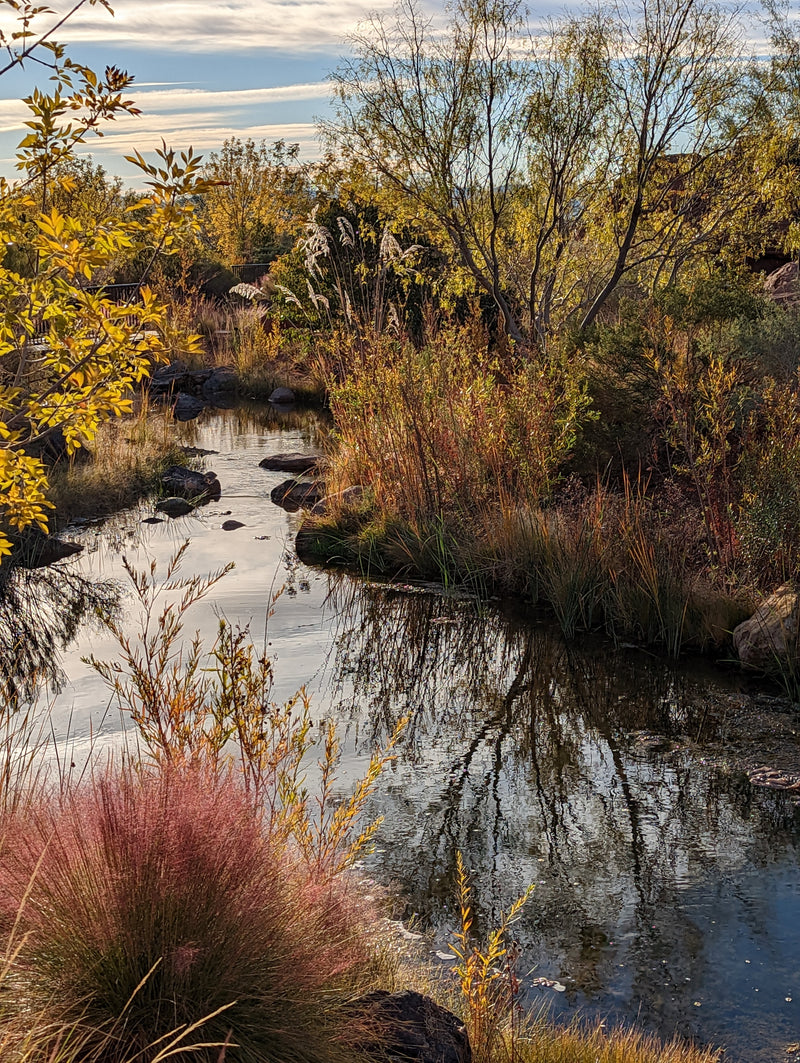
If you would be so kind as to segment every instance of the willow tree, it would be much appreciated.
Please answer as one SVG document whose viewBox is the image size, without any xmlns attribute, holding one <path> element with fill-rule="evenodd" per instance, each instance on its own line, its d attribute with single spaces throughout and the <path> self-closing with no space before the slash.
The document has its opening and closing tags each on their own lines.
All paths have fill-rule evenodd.
<svg viewBox="0 0 800 1063">
<path fill-rule="evenodd" d="M 324 128 L 346 153 L 366 163 L 402 195 L 418 204 L 441 228 L 478 286 L 492 296 L 512 337 L 522 339 L 519 316 L 507 289 L 502 263 L 503 231 L 508 226 L 525 150 L 529 67 L 511 57 L 514 43 L 523 26 L 521 9 L 515 0 L 463 0 L 455 6 L 447 32 L 437 32 L 413 0 L 399 0 L 393 21 L 373 17 L 363 34 L 354 39 L 355 56 L 334 75 L 339 102 L 337 121 Z"/>
<path fill-rule="evenodd" d="M 734 12 L 710 0 L 642 0 L 638 9 L 618 0 L 589 18 L 603 26 L 603 45 L 610 92 L 611 124 L 618 149 L 616 164 L 609 171 L 608 211 L 595 222 L 602 253 L 597 290 L 588 292 L 582 306 L 581 327 L 590 326 L 623 279 L 663 275 L 666 265 L 669 279 L 675 280 L 681 265 L 699 248 L 710 243 L 738 201 L 742 189 L 737 180 L 737 144 L 745 131 L 752 98 L 746 90 L 751 81 L 751 66 L 745 61 L 743 28 Z"/>
<path fill-rule="evenodd" d="M 662 261 L 679 264 L 718 231 L 721 160 L 729 158 L 744 123 L 742 109 L 749 72 L 742 56 L 742 29 L 715 0 L 621 0 L 562 18 L 533 35 L 520 0 L 459 0 L 446 26 L 433 25 L 413 0 L 401 0 L 392 20 L 374 18 L 354 41 L 355 54 L 334 76 L 338 102 L 336 116 L 324 129 L 343 152 L 367 165 L 437 226 L 478 287 L 492 296 L 512 337 L 541 345 L 567 321 L 589 327 L 624 278 L 650 280 Z"/>
</svg>

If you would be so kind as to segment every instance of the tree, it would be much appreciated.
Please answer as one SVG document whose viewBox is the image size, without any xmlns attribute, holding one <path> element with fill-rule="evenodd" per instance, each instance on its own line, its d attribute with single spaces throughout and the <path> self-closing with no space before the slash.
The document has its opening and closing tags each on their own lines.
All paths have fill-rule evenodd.
<svg viewBox="0 0 800 1063">
<path fill-rule="evenodd" d="M 511 60 L 515 35 L 522 30 L 521 7 L 515 0 L 459 0 L 446 34 L 436 33 L 413 0 L 399 0 L 393 23 L 376 16 L 369 22 L 367 32 L 354 40 L 356 55 L 334 75 L 339 102 L 337 120 L 325 127 L 327 133 L 344 151 L 374 169 L 382 178 L 438 224 L 478 286 L 493 298 L 512 337 L 523 338 L 518 315 L 506 291 L 501 266 L 501 234 L 507 225 L 524 155 L 529 76 L 527 64 Z"/>
<path fill-rule="evenodd" d="M 297 163 L 299 144 L 286 145 L 281 139 L 270 145 L 233 137 L 225 141 L 220 151 L 211 153 L 205 171 L 209 184 L 203 203 L 203 218 L 207 236 L 218 252 L 230 263 L 252 261 L 257 254 L 266 260 L 289 247 L 311 203 L 303 171 Z"/>
<path fill-rule="evenodd" d="M 520 0 L 457 0 L 448 26 L 434 30 L 414 0 L 399 0 L 393 22 L 375 18 L 355 41 L 355 56 L 336 72 L 337 117 L 324 127 L 329 138 L 348 155 L 370 167 L 447 235 L 458 261 L 496 304 L 510 336 L 543 346 L 564 323 L 590 326 L 624 278 L 650 277 L 665 262 L 667 278 L 720 229 L 719 167 L 731 158 L 743 126 L 749 69 L 742 59 L 741 28 L 714 0 L 616 0 L 576 17 L 565 16 L 536 37 L 529 34 Z"/>
<path fill-rule="evenodd" d="M 198 159 L 190 150 L 178 157 L 164 146 L 156 152 L 158 162 L 149 165 L 138 152 L 130 159 L 142 169 L 150 190 L 127 214 L 114 209 L 95 215 L 65 214 L 58 205 L 75 185 L 76 151 L 92 132 L 102 135 L 102 125 L 121 113 L 138 113 L 125 96 L 133 78 L 112 67 L 102 76 L 69 60 L 51 37 L 52 29 L 37 33 L 35 27 L 46 11 L 15 0 L 0 0 L 0 10 L 11 9 L 20 24 L 16 34 L 0 35 L 10 59 L 4 70 L 23 63 L 37 48 L 47 55 L 54 85 L 48 93 L 36 88 L 26 100 L 30 113 L 28 131 L 17 152 L 18 182 L 0 181 L 0 242 L 11 251 L 0 265 L 0 521 L 0 557 L 11 552 L 11 535 L 35 524 L 43 531 L 48 529 L 47 469 L 34 452 L 46 438 L 59 430 L 69 454 L 92 439 L 102 421 L 130 410 L 132 388 L 148 374 L 152 363 L 167 358 L 174 346 L 193 342 L 175 334 L 164 308 L 142 281 L 139 299 L 120 307 L 91 285 L 121 253 L 146 251 L 149 265 L 196 226 L 188 198 L 205 188 Z M 104 7 L 106 0 L 87 0 Z"/>
<path fill-rule="evenodd" d="M 591 325 L 624 276 L 640 274 L 648 265 L 679 267 L 693 248 L 708 241 L 732 208 L 729 164 L 736 158 L 736 145 L 746 124 L 748 98 L 743 91 L 751 76 L 743 57 L 743 34 L 735 15 L 710 0 L 640 0 L 640 8 L 632 10 L 625 0 L 616 0 L 610 7 L 598 10 L 593 19 L 603 24 L 604 61 L 609 73 L 611 110 L 620 163 L 614 170 L 613 209 L 607 213 L 608 254 L 601 268 L 599 288 L 585 300 L 581 328 Z M 709 204 L 709 199 L 720 199 L 720 192 L 727 202 Z"/>
</svg>

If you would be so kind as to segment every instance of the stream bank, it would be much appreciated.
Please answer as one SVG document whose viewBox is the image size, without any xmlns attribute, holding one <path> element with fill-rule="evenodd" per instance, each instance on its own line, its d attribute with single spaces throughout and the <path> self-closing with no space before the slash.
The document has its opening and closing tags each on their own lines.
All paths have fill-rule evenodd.
<svg viewBox="0 0 800 1063">
<path fill-rule="evenodd" d="M 183 517 L 158 522 L 149 502 L 103 524 L 74 529 L 85 553 L 50 568 L 49 609 L 32 579 L 26 609 L 34 617 L 26 665 L 42 680 L 59 757 L 79 771 L 89 752 L 119 752 L 135 735 L 82 657 L 112 658 L 115 643 L 91 621 L 90 589 L 106 588 L 128 623 L 136 618 L 123 570 L 123 557 L 139 570 L 155 560 L 160 569 L 187 538 L 186 571 L 203 575 L 232 560 L 237 565 L 190 618 L 208 645 L 215 637 L 220 613 L 249 629 L 274 659 L 276 700 L 286 700 L 303 684 L 311 697 L 314 725 L 322 736 L 327 718 L 337 719 L 343 741 L 339 794 L 363 774 L 375 743 L 385 742 L 401 716 L 411 716 L 396 762 L 384 774 L 369 811 L 386 817 L 375 849 L 363 869 L 397 895 L 397 913 L 431 934 L 432 963 L 452 942 L 455 852 L 461 850 L 473 875 L 479 930 L 531 882 L 535 892 L 517 927 L 527 1006 L 549 1005 L 554 1014 L 636 1022 L 664 1037 L 678 1034 L 727 1047 L 729 1060 L 770 1063 L 798 1039 L 800 924 L 800 817 L 794 795 L 749 781 L 760 766 L 789 771 L 799 764 L 797 715 L 786 702 L 754 689 L 746 678 L 702 660 L 671 661 L 596 637 L 567 640 L 550 624 L 532 620 L 512 605 L 413 585 L 390 586 L 305 567 L 292 548 L 302 517 L 271 504 L 270 495 L 287 474 L 258 467 L 267 454 L 318 451 L 328 427 L 311 414 L 241 408 L 202 416 L 185 426 L 181 445 L 207 450 L 206 466 L 220 478 L 221 498 Z M 561 994 L 537 979 L 563 984 Z"/>
</svg>

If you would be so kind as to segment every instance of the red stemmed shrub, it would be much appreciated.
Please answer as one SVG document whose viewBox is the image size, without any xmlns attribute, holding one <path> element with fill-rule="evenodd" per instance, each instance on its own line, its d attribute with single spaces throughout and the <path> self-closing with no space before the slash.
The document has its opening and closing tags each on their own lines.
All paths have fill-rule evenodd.
<svg viewBox="0 0 800 1063">
<path fill-rule="evenodd" d="M 91 1043 L 84 1058 L 107 1063 L 155 1060 L 182 1030 L 185 1044 L 204 1045 L 181 1053 L 179 1058 L 218 1063 L 314 1063 L 348 1057 L 344 1005 L 372 974 L 364 931 L 345 898 L 340 880 L 316 876 L 265 830 L 261 819 L 235 778 L 194 770 L 160 769 L 149 774 L 109 773 L 66 797 L 58 796 L 5 819 L 0 854 L 0 922 L 15 954 L 2 994 L 5 1016 L 24 1024 L 26 1015 L 51 1015 L 55 1027 L 76 1029 Z"/>
</svg>

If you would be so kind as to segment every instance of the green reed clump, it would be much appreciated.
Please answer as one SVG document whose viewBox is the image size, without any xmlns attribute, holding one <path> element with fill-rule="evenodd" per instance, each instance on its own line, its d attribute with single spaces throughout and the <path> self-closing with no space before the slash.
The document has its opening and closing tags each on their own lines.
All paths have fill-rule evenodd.
<svg viewBox="0 0 800 1063">
<path fill-rule="evenodd" d="M 764 586 L 773 586 L 795 576 L 800 566 L 800 407 L 800 378 L 785 383 L 767 382 L 759 401 L 750 414 L 739 467 L 743 488 L 737 526 L 743 556 L 750 572 Z"/>
</svg>

